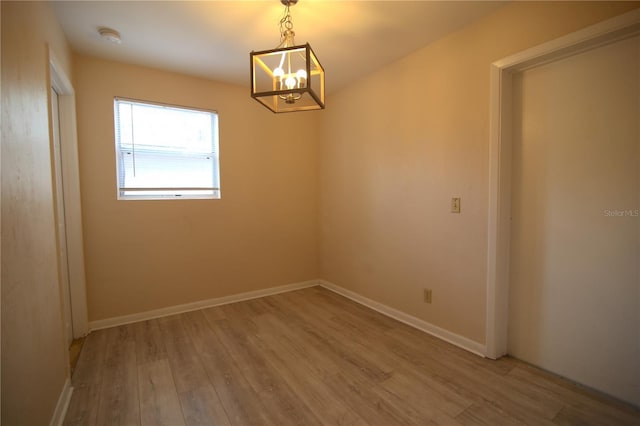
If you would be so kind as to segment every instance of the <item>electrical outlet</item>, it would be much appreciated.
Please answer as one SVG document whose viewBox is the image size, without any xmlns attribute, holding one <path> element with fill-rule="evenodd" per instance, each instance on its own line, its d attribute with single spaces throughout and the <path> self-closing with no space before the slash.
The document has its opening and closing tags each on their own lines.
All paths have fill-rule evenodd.
<svg viewBox="0 0 640 426">
<path fill-rule="evenodd" d="M 460 213 L 461 209 L 461 198 L 459 197 L 455 197 L 451 199 L 451 212 L 454 213 Z"/>
<path fill-rule="evenodd" d="M 430 289 L 424 289 L 424 302 L 429 304 L 432 303 L 432 290 Z"/>
</svg>

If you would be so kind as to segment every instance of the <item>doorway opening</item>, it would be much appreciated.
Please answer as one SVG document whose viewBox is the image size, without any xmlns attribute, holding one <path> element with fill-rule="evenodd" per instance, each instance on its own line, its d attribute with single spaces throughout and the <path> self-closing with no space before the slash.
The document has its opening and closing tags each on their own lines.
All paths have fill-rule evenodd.
<svg viewBox="0 0 640 426">
<path fill-rule="evenodd" d="M 507 354 L 510 274 L 510 245 L 513 236 L 511 227 L 513 135 L 513 92 L 514 77 L 525 71 L 566 58 L 623 40 L 631 38 L 640 34 L 640 10 L 636 10 L 566 36 L 533 48 L 493 63 L 491 68 L 490 175 L 488 236 L 487 303 L 486 356 L 495 359 Z M 636 328 L 639 324 L 630 324 Z"/>
</svg>

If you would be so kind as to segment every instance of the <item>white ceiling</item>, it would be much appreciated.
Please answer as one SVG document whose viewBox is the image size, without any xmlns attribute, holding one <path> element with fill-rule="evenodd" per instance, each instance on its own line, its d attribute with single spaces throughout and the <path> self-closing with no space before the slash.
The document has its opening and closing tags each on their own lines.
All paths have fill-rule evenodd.
<svg viewBox="0 0 640 426">
<path fill-rule="evenodd" d="M 284 8 L 279 0 L 237 1 L 53 1 L 53 8 L 74 51 L 103 58 L 173 71 L 236 84 L 249 85 L 249 51 L 275 48 L 279 43 L 279 24 Z M 377 1 L 301 0 L 291 10 L 297 44 L 310 43 L 326 71 L 327 92 L 331 93 L 370 72 L 462 27 L 502 6 L 505 2 L 473 1 Z M 97 31 L 99 27 L 109 27 L 121 32 L 122 44 L 118 45 L 102 40 Z"/>
</svg>

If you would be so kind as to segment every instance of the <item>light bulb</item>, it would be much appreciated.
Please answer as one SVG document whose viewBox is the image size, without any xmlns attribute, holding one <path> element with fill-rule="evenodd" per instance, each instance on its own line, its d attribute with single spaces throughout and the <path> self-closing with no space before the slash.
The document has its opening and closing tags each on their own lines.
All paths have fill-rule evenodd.
<svg viewBox="0 0 640 426">
<path fill-rule="evenodd" d="M 288 89 L 294 89 L 297 83 L 297 81 L 294 77 L 290 76 L 286 78 L 285 83 L 285 84 Z"/>
<path fill-rule="evenodd" d="M 274 69 L 273 73 L 274 77 L 282 77 L 284 76 L 284 72 L 282 68 L 281 67 L 277 67 L 279 68 Z"/>
<path fill-rule="evenodd" d="M 301 69 L 299 69 L 296 73 L 296 74 L 298 81 L 298 85 L 300 88 L 304 88 L 305 87 L 305 83 L 307 78 L 307 74 L 305 70 Z"/>
</svg>

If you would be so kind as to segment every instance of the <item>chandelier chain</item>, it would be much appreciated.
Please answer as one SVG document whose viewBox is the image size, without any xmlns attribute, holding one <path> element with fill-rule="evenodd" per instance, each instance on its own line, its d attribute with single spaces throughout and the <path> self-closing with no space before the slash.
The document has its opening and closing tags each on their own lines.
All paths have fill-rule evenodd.
<svg viewBox="0 0 640 426">
<path fill-rule="evenodd" d="M 283 45 L 287 46 L 288 42 L 293 46 L 293 37 L 295 34 L 293 31 L 293 24 L 292 19 L 290 13 L 290 6 L 286 4 L 284 14 L 279 23 L 280 27 L 280 43 L 279 47 Z"/>
</svg>

